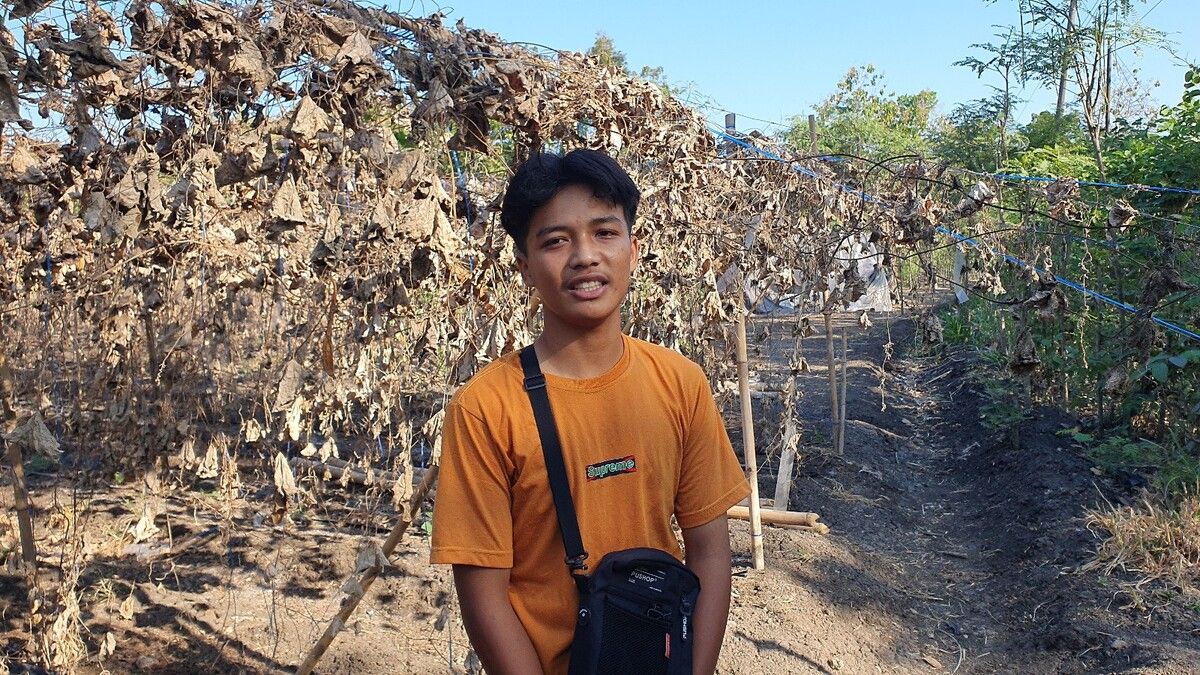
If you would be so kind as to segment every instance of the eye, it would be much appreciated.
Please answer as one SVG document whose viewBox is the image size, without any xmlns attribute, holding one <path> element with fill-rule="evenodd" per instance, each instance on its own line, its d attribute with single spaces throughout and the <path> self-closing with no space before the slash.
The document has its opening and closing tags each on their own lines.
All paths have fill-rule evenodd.
<svg viewBox="0 0 1200 675">
<path fill-rule="evenodd" d="M 566 238 L 561 236 L 554 236 L 547 239 L 542 242 L 542 248 L 546 249 L 554 247 L 561 244 L 566 241 Z"/>
</svg>

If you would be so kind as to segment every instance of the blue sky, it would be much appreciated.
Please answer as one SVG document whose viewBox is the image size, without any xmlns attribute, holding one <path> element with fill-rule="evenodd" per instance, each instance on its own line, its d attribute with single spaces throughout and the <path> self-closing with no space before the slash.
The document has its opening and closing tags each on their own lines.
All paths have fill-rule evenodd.
<svg viewBox="0 0 1200 675">
<path fill-rule="evenodd" d="M 774 128 L 746 116 L 781 122 L 791 115 L 806 114 L 833 90 L 848 67 L 870 63 L 882 70 L 892 91 L 910 93 L 927 88 L 939 93 L 939 112 L 948 112 L 955 104 L 989 95 L 988 83 L 952 63 L 971 53 L 969 44 L 990 41 L 998 25 L 1016 22 L 1015 1 L 988 3 L 983 0 L 867 0 L 699 2 L 528 0 L 445 0 L 440 4 L 450 25 L 462 17 L 468 26 L 495 32 L 507 40 L 533 42 L 559 49 L 584 51 L 593 43 L 597 31 L 604 31 L 627 56 L 630 67 L 662 66 L 672 84 L 689 85 L 722 107 L 742 114 L 739 129 Z M 1200 62 L 1200 0 L 1151 0 L 1134 4 L 1138 16 L 1145 14 L 1145 24 L 1167 32 L 1183 57 Z M 1163 53 L 1137 53 L 1131 47 L 1118 53 L 1118 74 L 1137 68 L 1144 82 L 1162 82 L 1151 94 L 1158 103 L 1178 103 L 1185 69 Z M 1026 89 L 1016 118 L 1023 123 L 1033 113 L 1053 105 L 1053 93 Z M 412 12 L 434 11 L 437 2 L 417 0 Z M 712 120 L 723 119 L 723 112 L 704 110 Z M 401 10 L 410 8 L 412 0 L 399 0 Z"/>
</svg>

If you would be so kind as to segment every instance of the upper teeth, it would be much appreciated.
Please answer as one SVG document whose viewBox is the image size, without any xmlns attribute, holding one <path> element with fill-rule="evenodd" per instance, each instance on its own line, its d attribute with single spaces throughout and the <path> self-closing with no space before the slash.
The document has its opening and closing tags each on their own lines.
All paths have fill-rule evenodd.
<svg viewBox="0 0 1200 675">
<path fill-rule="evenodd" d="M 602 283 L 598 281 L 586 281 L 581 283 L 576 286 L 576 290 L 587 291 L 598 289 L 602 286 Z"/>
</svg>

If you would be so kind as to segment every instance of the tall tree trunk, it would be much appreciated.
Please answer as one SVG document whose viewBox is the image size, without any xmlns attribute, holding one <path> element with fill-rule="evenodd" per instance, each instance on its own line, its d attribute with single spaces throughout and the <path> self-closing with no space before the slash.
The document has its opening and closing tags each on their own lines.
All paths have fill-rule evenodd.
<svg viewBox="0 0 1200 675">
<path fill-rule="evenodd" d="M 1106 136 L 1111 129 L 1111 89 L 1112 79 L 1113 53 L 1112 40 L 1108 39 L 1105 69 L 1104 112 L 1104 130 Z"/>
<path fill-rule="evenodd" d="M 1096 18 L 1090 46 L 1091 54 L 1086 57 L 1081 53 L 1075 53 L 1071 55 L 1075 80 L 1079 88 L 1079 100 L 1082 110 L 1084 125 L 1087 131 L 1097 168 L 1102 179 L 1107 175 L 1103 159 L 1103 143 L 1104 133 L 1101 107 L 1104 101 L 1104 76 L 1105 46 L 1107 39 L 1108 16 L 1105 14 Z"/>
<path fill-rule="evenodd" d="M 1005 66 L 1002 72 L 1004 87 L 1004 94 L 1002 115 L 1000 123 L 999 133 L 1000 137 L 1000 145 L 998 154 L 999 158 L 999 164 L 996 171 L 1002 171 L 1007 162 L 1007 126 L 1010 122 L 1011 108 L 1012 106 L 1011 101 L 1010 68 Z"/>
<path fill-rule="evenodd" d="M 1089 136 L 1091 143 L 1094 156 L 1100 177 L 1102 180 L 1107 178 L 1106 174 L 1106 170 L 1103 158 L 1101 129 L 1097 126 L 1089 125 Z"/>
<path fill-rule="evenodd" d="M 1067 19 L 1067 26 L 1064 38 L 1064 52 L 1062 59 L 1055 112 L 1056 122 L 1061 120 L 1065 109 L 1068 68 L 1068 61 L 1067 54 L 1071 49 L 1070 45 L 1074 39 L 1074 32 L 1076 25 L 1078 9 L 1076 0 L 1070 0 Z"/>
</svg>

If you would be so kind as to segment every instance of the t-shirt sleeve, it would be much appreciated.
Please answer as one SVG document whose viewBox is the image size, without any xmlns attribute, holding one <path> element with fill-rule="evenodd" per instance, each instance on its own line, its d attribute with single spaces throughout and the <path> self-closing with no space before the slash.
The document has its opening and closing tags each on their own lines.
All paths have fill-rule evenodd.
<svg viewBox="0 0 1200 675">
<path fill-rule="evenodd" d="M 694 390 L 694 412 L 686 433 L 682 460 L 680 481 L 675 503 L 675 514 L 681 528 L 691 528 L 706 524 L 721 515 L 749 494 L 749 485 L 732 447 L 707 380 L 697 368 Z"/>
<path fill-rule="evenodd" d="M 432 524 L 431 564 L 462 564 L 493 568 L 511 568 L 513 562 L 511 500 L 511 488 L 506 456 L 483 420 L 454 400 L 447 408 L 443 429 L 443 440 L 439 478 Z"/>
</svg>

